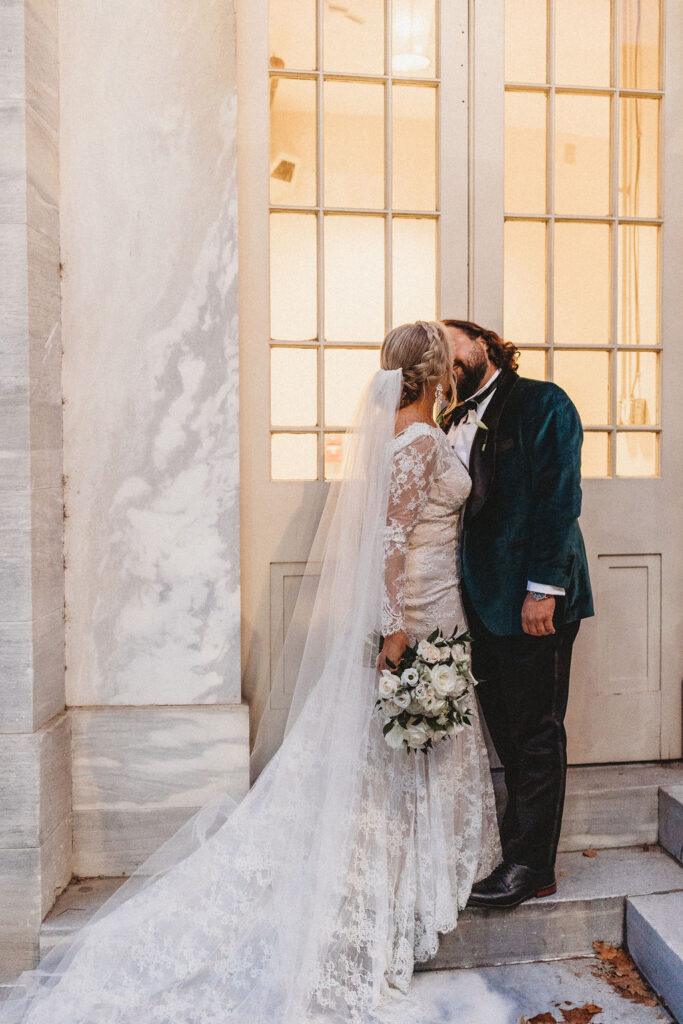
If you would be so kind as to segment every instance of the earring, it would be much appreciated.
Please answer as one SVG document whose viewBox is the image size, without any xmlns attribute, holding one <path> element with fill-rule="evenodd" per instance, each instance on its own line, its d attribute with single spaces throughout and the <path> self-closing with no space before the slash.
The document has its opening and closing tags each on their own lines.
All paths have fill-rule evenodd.
<svg viewBox="0 0 683 1024">
<path fill-rule="evenodd" d="M 444 399 L 444 391 L 443 387 L 441 383 L 439 383 L 436 388 L 435 401 L 440 408 L 443 403 Z"/>
</svg>

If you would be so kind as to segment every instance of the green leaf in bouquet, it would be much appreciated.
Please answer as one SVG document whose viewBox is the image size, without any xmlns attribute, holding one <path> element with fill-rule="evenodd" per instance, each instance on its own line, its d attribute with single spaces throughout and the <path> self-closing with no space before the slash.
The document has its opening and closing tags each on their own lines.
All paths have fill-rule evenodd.
<svg viewBox="0 0 683 1024">
<path fill-rule="evenodd" d="M 440 634 L 440 630 L 438 627 L 428 636 L 427 641 L 429 643 L 433 643 Z"/>
<path fill-rule="evenodd" d="M 392 719 L 391 721 L 385 724 L 382 731 L 384 736 L 388 734 L 394 726 L 395 719 Z"/>
</svg>

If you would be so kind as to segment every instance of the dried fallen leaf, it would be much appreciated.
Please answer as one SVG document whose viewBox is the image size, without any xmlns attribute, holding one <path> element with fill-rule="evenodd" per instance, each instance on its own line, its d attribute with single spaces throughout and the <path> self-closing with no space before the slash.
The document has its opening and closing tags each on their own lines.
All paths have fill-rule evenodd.
<svg viewBox="0 0 683 1024">
<path fill-rule="evenodd" d="M 559 877 L 567 877 L 566 872 L 562 871 L 561 870 L 558 874 Z"/>
<path fill-rule="evenodd" d="M 657 1001 L 652 990 L 640 974 L 627 950 L 602 942 L 594 942 L 593 947 L 599 960 L 592 968 L 592 973 L 597 977 L 601 977 L 622 997 L 640 1005 L 657 1006 Z"/>
<path fill-rule="evenodd" d="M 552 1013 L 547 1012 L 538 1014 L 533 1017 L 528 1019 L 528 1024 L 558 1024 L 558 1023 Z"/>
<path fill-rule="evenodd" d="M 583 1007 L 561 1010 L 564 1020 L 568 1024 L 590 1024 L 596 1014 L 602 1012 L 602 1008 L 592 1004 L 585 1004 Z"/>
<path fill-rule="evenodd" d="M 598 855 L 596 850 L 592 848 L 589 848 L 583 851 L 583 857 L 594 858 Z"/>
</svg>

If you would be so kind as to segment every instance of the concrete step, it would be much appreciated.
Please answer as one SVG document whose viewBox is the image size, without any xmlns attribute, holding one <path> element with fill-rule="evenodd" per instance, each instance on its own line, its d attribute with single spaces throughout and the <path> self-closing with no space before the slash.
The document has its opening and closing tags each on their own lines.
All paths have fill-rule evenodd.
<svg viewBox="0 0 683 1024">
<path fill-rule="evenodd" d="M 625 904 L 628 896 L 683 890 L 683 868 L 666 853 L 655 846 L 604 850 L 591 859 L 573 851 L 560 854 L 557 862 L 558 892 L 552 896 L 529 901 L 512 910 L 505 911 L 466 909 L 461 915 L 457 930 L 443 937 L 437 957 L 419 969 L 430 970 L 552 960 L 593 954 L 593 941 L 604 941 L 616 945 L 622 944 L 625 936 Z"/>
<path fill-rule="evenodd" d="M 662 787 L 659 792 L 659 843 L 680 862 L 683 863 L 683 784 L 679 785 Z"/>
<path fill-rule="evenodd" d="M 570 768 L 568 772 L 564 816 L 559 848 L 562 852 L 580 850 L 590 847 L 598 849 L 656 843 L 658 835 L 658 792 L 660 787 L 683 786 L 683 762 L 611 765 Z"/>
<path fill-rule="evenodd" d="M 630 1001 L 612 987 L 605 978 L 600 961 L 595 956 L 540 963 L 529 963 L 458 970 L 424 972 L 416 976 L 411 988 L 423 1011 L 421 1024 L 524 1024 L 532 1020 L 554 1021 L 563 1024 L 568 1020 L 589 1021 L 593 1024 L 675 1024 L 661 1005 L 647 1005 Z"/>
<path fill-rule="evenodd" d="M 552 960 L 593 954 L 592 941 L 601 940 L 617 945 L 624 941 L 625 904 L 627 896 L 683 890 L 683 868 L 657 847 L 639 848 L 603 850 L 591 859 L 575 852 L 561 854 L 558 859 L 558 894 L 531 901 L 511 911 L 464 910 L 457 930 L 443 938 L 438 957 L 417 969 L 428 970 Z M 40 950 L 42 957 L 61 937 L 69 934 L 86 922 L 124 880 L 116 878 L 75 880 L 60 897 L 42 925 Z"/>
<path fill-rule="evenodd" d="M 632 957 L 640 970 L 677 1019 L 683 1022 L 683 892 L 632 897 L 627 902 L 627 944 Z"/>
<path fill-rule="evenodd" d="M 126 878 L 112 878 L 74 879 L 58 898 L 42 924 L 40 934 L 40 959 L 62 938 L 71 934 L 87 922 L 102 905 L 120 886 Z"/>
</svg>

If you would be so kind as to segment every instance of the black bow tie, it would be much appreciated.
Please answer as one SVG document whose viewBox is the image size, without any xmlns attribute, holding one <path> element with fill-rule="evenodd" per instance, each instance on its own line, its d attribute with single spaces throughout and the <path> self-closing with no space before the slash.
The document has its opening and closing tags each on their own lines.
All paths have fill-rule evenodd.
<svg viewBox="0 0 683 1024">
<path fill-rule="evenodd" d="M 496 378 L 475 398 L 473 397 L 456 406 L 451 415 L 451 425 L 457 425 L 463 421 L 470 411 L 476 411 L 481 402 L 494 391 L 498 382 L 498 378 Z"/>
</svg>

